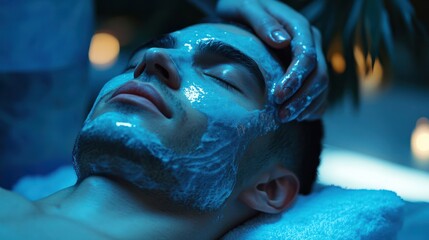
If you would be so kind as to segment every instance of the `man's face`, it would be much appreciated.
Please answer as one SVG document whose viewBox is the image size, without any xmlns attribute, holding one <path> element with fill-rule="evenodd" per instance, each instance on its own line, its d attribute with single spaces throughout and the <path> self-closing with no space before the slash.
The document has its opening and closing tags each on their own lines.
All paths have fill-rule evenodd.
<svg viewBox="0 0 429 240">
<path fill-rule="evenodd" d="M 122 178 L 145 190 L 153 190 L 165 193 L 174 201 L 199 210 L 213 210 L 222 206 L 234 188 L 239 160 L 250 142 L 272 130 L 276 127 L 273 110 L 266 105 L 266 94 L 265 81 L 275 79 L 281 75 L 282 70 L 263 45 L 255 36 L 237 27 L 223 24 L 200 24 L 178 31 L 151 42 L 138 51 L 130 60 L 130 70 L 108 82 L 101 91 L 87 120 L 80 134 L 75 147 L 75 168 L 80 179 L 96 174 L 101 175 L 110 175 Z"/>
</svg>

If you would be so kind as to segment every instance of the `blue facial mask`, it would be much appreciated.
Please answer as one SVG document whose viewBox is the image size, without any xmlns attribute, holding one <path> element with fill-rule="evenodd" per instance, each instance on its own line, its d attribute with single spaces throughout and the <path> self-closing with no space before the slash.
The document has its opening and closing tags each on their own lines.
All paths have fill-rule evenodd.
<svg viewBox="0 0 429 240">
<path fill-rule="evenodd" d="M 244 48 L 249 48 L 256 44 L 243 36 L 242 39 L 221 29 L 215 28 L 208 29 L 209 33 L 205 33 L 197 26 L 174 33 L 177 39 L 187 39 L 187 41 L 177 43 L 182 47 L 172 53 L 174 59 L 180 59 L 181 67 L 181 75 L 187 77 L 182 79 L 180 92 L 187 100 L 193 109 L 199 112 L 205 120 L 205 129 L 199 129 L 195 128 L 195 132 L 201 132 L 195 145 L 185 151 L 178 150 L 166 145 L 164 141 L 156 134 L 142 127 L 144 120 L 136 115 L 125 114 L 121 112 L 109 111 L 93 119 L 93 108 L 80 134 L 80 138 L 110 143 L 117 143 L 128 152 L 134 152 L 134 158 L 130 159 L 117 154 L 98 152 L 90 157 L 80 150 L 79 140 L 75 149 L 75 169 L 80 179 L 92 174 L 105 174 L 118 176 L 145 190 L 154 190 L 167 193 L 173 201 L 184 204 L 191 208 L 203 211 L 210 211 L 218 209 L 224 204 L 233 191 L 240 159 L 246 150 L 249 143 L 271 131 L 275 130 L 278 126 L 274 116 L 274 107 L 266 105 L 263 109 L 249 110 L 233 102 L 228 98 L 219 93 L 213 86 L 203 81 L 194 81 L 198 76 L 193 72 L 192 60 L 190 56 L 198 44 L 218 36 L 222 36 L 221 40 L 233 38 L 232 44 L 239 40 Z M 95 103 L 96 108 L 102 97 L 133 78 L 132 72 L 115 78 L 106 84 Z M 274 70 L 270 74 L 281 71 Z"/>
</svg>

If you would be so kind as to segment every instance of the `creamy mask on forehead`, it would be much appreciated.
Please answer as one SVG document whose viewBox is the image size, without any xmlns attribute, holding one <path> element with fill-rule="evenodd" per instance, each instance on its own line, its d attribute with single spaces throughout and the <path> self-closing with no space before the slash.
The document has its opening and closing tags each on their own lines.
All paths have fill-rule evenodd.
<svg viewBox="0 0 429 240">
<path fill-rule="evenodd" d="M 176 66 L 181 80 L 180 88 L 176 90 L 169 89 L 156 77 L 144 73 L 136 80 L 154 84 L 167 103 L 179 112 L 180 120 L 173 130 L 163 134 L 162 127 L 174 123 L 177 119 L 162 120 L 163 125 L 156 120 L 150 119 L 131 108 L 120 106 L 106 110 L 101 109 L 109 106 L 106 100 L 116 89 L 134 78 L 132 73 L 123 74 L 109 81 L 101 91 L 84 125 L 75 147 L 74 165 L 79 179 L 96 174 L 118 176 L 145 190 L 155 190 L 167 193 L 173 201 L 184 204 L 191 208 L 203 211 L 215 210 L 222 206 L 233 190 L 239 161 L 249 143 L 257 137 L 277 128 L 273 108 L 267 105 L 256 108 L 254 103 L 237 97 L 235 92 L 229 92 L 205 74 L 203 69 L 196 63 L 195 58 L 200 45 L 212 41 L 221 41 L 233 46 L 253 59 L 262 67 L 265 78 L 272 79 L 277 74 L 281 77 L 281 70 L 262 45 L 242 30 L 225 25 L 201 24 L 171 34 L 176 40 L 176 46 L 165 51 Z M 181 150 L 171 145 L 172 142 L 180 142 Z M 196 140 L 188 147 L 182 145 L 191 139 Z"/>
<path fill-rule="evenodd" d="M 182 45 L 186 47 L 188 51 L 195 50 L 197 45 L 201 44 L 208 41 L 221 41 L 233 46 L 250 57 L 258 63 L 266 81 L 267 89 L 271 89 L 272 84 L 284 74 L 276 59 L 268 53 L 266 48 L 261 41 L 248 32 L 236 26 L 224 24 L 209 24 L 216 27 L 207 27 L 207 24 L 201 24 L 199 25 L 195 25 L 173 33 L 171 34 L 177 37 L 177 45 Z"/>
</svg>

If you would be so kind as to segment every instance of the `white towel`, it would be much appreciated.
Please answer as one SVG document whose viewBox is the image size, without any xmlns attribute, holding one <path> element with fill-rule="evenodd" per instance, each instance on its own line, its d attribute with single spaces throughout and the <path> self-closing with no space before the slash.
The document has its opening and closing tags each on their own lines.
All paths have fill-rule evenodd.
<svg viewBox="0 0 429 240">
<path fill-rule="evenodd" d="M 260 240 L 277 239 L 385 239 L 395 239 L 398 232 L 402 225 L 402 216 L 403 200 L 394 193 L 389 191 L 379 190 L 349 190 L 331 186 L 332 187 L 326 187 L 317 192 L 313 193 L 308 196 L 299 196 L 293 207 L 287 211 L 277 215 L 262 214 L 248 221 L 226 234 L 223 239 L 228 240 L 244 239 L 249 240 L 256 239 Z"/>
</svg>

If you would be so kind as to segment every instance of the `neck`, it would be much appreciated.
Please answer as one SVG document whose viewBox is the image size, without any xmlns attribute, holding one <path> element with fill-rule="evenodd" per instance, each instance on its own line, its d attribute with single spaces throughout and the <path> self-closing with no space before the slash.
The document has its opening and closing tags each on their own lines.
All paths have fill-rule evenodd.
<svg viewBox="0 0 429 240">
<path fill-rule="evenodd" d="M 41 209 L 49 214 L 60 216 L 77 222 L 107 236 L 120 239 L 132 239 L 136 238 L 143 239 L 185 239 L 191 236 L 195 239 L 214 239 L 219 237 L 235 224 L 233 223 L 240 220 L 226 215 L 225 211 L 207 214 L 184 214 L 167 212 L 163 206 L 158 206 L 154 207 L 154 201 L 151 201 L 147 194 L 126 183 L 112 180 L 107 178 L 94 176 L 86 179 L 77 185 L 61 191 L 47 198 L 41 200 L 37 203 Z"/>
</svg>

